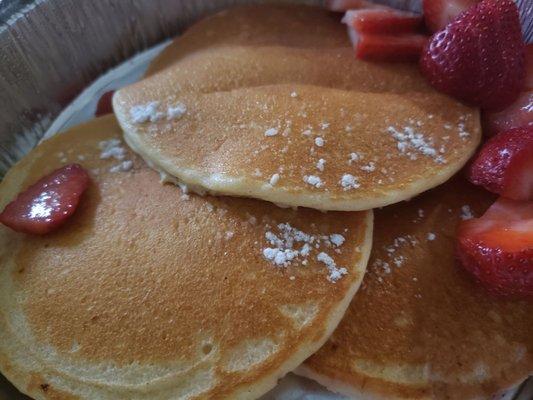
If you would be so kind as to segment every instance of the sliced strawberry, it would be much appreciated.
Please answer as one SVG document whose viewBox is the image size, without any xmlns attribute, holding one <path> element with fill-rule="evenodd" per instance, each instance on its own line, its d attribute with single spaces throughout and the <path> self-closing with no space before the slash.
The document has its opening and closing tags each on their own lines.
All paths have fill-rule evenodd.
<svg viewBox="0 0 533 400">
<path fill-rule="evenodd" d="M 427 40 L 426 35 L 414 34 L 391 35 L 381 34 L 359 34 L 353 27 L 348 27 L 348 33 L 354 47 L 357 58 L 376 61 L 404 61 L 417 60 Z"/>
<path fill-rule="evenodd" d="M 493 293 L 505 296 L 533 298 L 533 202 L 525 202 L 501 198 L 493 204 L 481 218 L 462 221 L 458 228 L 457 256 L 465 270 L 472 274 L 483 286 Z"/>
<path fill-rule="evenodd" d="M 424 50 L 420 61 L 421 69 L 429 81 L 435 88 L 470 104 L 494 111 L 501 110 L 516 100 L 524 85 L 525 73 L 525 64 L 524 59 L 525 47 L 523 42 L 517 7 L 512 0 L 483 0 L 460 15 L 443 30 L 435 33 Z"/>
<path fill-rule="evenodd" d="M 475 184 L 483 186 L 488 190 L 516 200 L 533 200 L 533 125 L 527 127 L 517 128 L 498 134 L 487 141 L 480 151 L 470 167 L 469 178 Z"/>
<path fill-rule="evenodd" d="M 526 77 L 525 88 L 528 90 L 533 90 L 533 43 L 531 43 L 526 45 Z"/>
<path fill-rule="evenodd" d="M 66 221 L 76 210 L 81 196 L 88 186 L 90 181 L 88 173 L 78 164 L 70 164 L 56 170 L 38 181 L 19 194 L 12 202 L 8 204 L 0 215 L 0 222 L 16 231 L 31 234 L 46 234 L 56 229 Z"/>
<path fill-rule="evenodd" d="M 113 112 L 112 105 L 112 98 L 115 91 L 111 90 L 112 91 L 105 92 L 100 98 L 97 104 L 97 107 L 95 112 L 95 116 L 100 116 L 112 113 Z"/>
<path fill-rule="evenodd" d="M 380 9 L 376 8 L 372 9 L 350 10 L 345 13 L 342 22 L 354 28 L 359 34 L 368 33 L 378 34 L 397 33 L 415 33 L 423 27 L 423 20 L 421 16 L 417 14 L 409 12 L 396 10 L 391 8 L 384 8 Z"/>
<path fill-rule="evenodd" d="M 533 90 L 522 92 L 516 101 L 500 112 L 483 112 L 483 133 L 488 136 L 492 136 L 496 134 L 513 128 L 531 125 L 533 125 Z"/>
<path fill-rule="evenodd" d="M 446 25 L 452 21 L 461 13 L 469 8 L 473 5 L 479 2 L 479 0 L 423 0 L 422 7 L 423 5 L 423 12 L 426 25 L 431 32 L 435 32 L 443 29 Z"/>
<path fill-rule="evenodd" d="M 328 10 L 333 11 L 341 12 L 354 9 L 380 8 L 388 8 L 385 6 L 381 5 L 365 0 L 325 0 L 325 6 Z"/>
<path fill-rule="evenodd" d="M 503 180 L 503 185 L 502 196 L 510 199 L 529 200 L 533 200 L 533 141 L 530 140 L 529 146 L 522 151 L 516 154 L 509 164 Z M 530 131 L 533 130 L 533 126 L 531 126 Z"/>
</svg>

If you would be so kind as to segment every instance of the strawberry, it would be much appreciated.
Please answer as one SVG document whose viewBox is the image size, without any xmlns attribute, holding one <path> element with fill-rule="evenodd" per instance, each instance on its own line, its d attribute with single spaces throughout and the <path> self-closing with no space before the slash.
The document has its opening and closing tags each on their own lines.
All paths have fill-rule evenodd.
<svg viewBox="0 0 533 400">
<path fill-rule="evenodd" d="M 525 127 L 512 129 L 498 134 L 487 141 L 471 165 L 469 172 L 469 180 L 475 184 L 480 185 L 493 192 L 512 199 L 521 200 L 533 200 L 533 125 Z"/>
<path fill-rule="evenodd" d="M 418 59 L 421 51 L 427 41 L 427 36 L 419 34 L 404 34 L 400 35 L 386 34 L 373 34 L 359 33 L 353 28 L 349 26 L 348 32 L 356 53 L 356 57 L 361 59 L 377 61 L 406 61 Z"/>
<path fill-rule="evenodd" d="M 426 25 L 431 32 L 441 31 L 448 23 L 452 21 L 461 13 L 469 8 L 473 5 L 479 2 L 479 0 L 423 0 L 422 7 L 423 5 L 423 12 Z"/>
<path fill-rule="evenodd" d="M 526 45 L 526 62 L 525 60 L 526 67 L 526 77 L 525 88 L 528 90 L 533 90 L 533 43 L 531 43 Z"/>
<path fill-rule="evenodd" d="M 16 231 L 31 234 L 46 234 L 56 229 L 66 221 L 76 210 L 81 196 L 88 186 L 90 181 L 88 173 L 78 164 L 70 164 L 56 170 L 38 181 L 19 194 L 13 201 L 8 204 L 0 215 L 0 222 Z"/>
<path fill-rule="evenodd" d="M 354 9 L 380 8 L 388 8 L 384 6 L 366 0 L 325 0 L 325 6 L 328 10 L 333 11 L 341 12 Z"/>
<path fill-rule="evenodd" d="M 420 15 L 409 12 L 395 10 L 391 8 L 376 9 L 372 9 L 350 10 L 345 13 L 342 22 L 354 28 L 359 34 L 366 33 L 378 34 L 415 32 L 422 29 L 423 25 L 423 21 Z"/>
<path fill-rule="evenodd" d="M 525 47 L 523 42 L 517 7 L 512 0 L 483 0 L 458 16 L 441 31 L 434 34 L 422 53 L 420 62 L 421 70 L 432 85 L 439 90 L 472 105 L 495 111 L 503 109 L 516 100 L 524 85 L 525 73 L 524 51 Z"/>
<path fill-rule="evenodd" d="M 112 105 L 112 98 L 115 91 L 111 90 L 104 93 L 100 98 L 97 104 L 95 115 L 96 117 L 112 113 L 113 112 Z"/>
<path fill-rule="evenodd" d="M 483 133 L 488 136 L 492 136 L 500 132 L 514 128 L 530 125 L 533 125 L 533 90 L 522 92 L 516 101 L 502 111 L 496 112 L 487 112 L 483 113 Z"/>
<path fill-rule="evenodd" d="M 463 221 L 459 224 L 457 239 L 457 256 L 464 269 L 470 273 L 487 289 L 494 294 L 506 296 L 533 298 L 533 202 L 528 202 L 499 198 L 487 211 L 481 218 Z"/>
</svg>

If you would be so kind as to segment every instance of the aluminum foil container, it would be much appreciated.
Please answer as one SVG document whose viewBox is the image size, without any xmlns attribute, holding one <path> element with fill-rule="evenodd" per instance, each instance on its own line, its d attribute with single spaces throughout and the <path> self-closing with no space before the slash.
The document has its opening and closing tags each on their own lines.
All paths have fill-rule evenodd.
<svg viewBox="0 0 533 400">
<path fill-rule="evenodd" d="M 0 179 L 11 166 L 37 144 L 62 110 L 92 82 L 102 74 L 138 53 L 182 32 L 185 28 L 203 16 L 233 5 L 262 2 L 321 4 L 320 0 L 155 0 L 0 0 Z M 340 399 L 344 397 L 331 394 L 313 382 L 289 374 L 274 390 L 264 396 L 261 400 Z M 520 8 L 524 35 L 527 42 L 533 42 L 533 0 L 516 0 Z M 533 400 L 533 382 L 525 383 L 518 388 L 506 394 L 500 399 Z M 17 400 L 30 399 L 21 394 L 0 375 L 0 400 Z M 422 0 L 373 0 L 401 9 L 420 11 Z"/>
</svg>

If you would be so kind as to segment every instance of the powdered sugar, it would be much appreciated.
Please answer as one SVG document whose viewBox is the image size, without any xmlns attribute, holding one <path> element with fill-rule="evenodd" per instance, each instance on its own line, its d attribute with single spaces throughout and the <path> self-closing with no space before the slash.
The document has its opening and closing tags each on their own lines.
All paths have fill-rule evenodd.
<svg viewBox="0 0 533 400">
<path fill-rule="evenodd" d="M 338 267 L 334 259 L 321 248 L 324 247 L 331 247 L 332 242 L 338 247 L 342 246 L 345 240 L 343 236 L 339 234 L 323 235 L 312 235 L 299 230 L 293 227 L 288 223 L 282 223 L 277 225 L 277 233 L 270 231 L 265 232 L 265 238 L 270 246 L 263 248 L 262 253 L 264 258 L 274 265 L 280 268 L 285 268 L 295 263 L 304 266 L 309 264 L 310 257 L 312 257 L 314 252 L 317 252 L 316 260 L 326 265 L 328 272 L 328 280 L 335 282 L 348 273 L 346 268 Z"/>
<path fill-rule="evenodd" d="M 172 120 L 181 118 L 185 114 L 187 110 L 186 105 L 180 102 L 179 102 L 172 106 L 168 106 L 167 111 L 167 118 L 168 120 Z"/>
<path fill-rule="evenodd" d="M 315 145 L 319 147 L 323 147 L 325 143 L 324 139 L 321 137 L 316 137 L 314 140 Z"/>
<path fill-rule="evenodd" d="M 150 121 L 151 122 L 157 122 L 166 117 L 167 120 L 174 120 L 183 117 L 187 110 L 186 105 L 180 102 L 167 106 L 166 112 L 160 110 L 161 103 L 158 101 L 152 101 L 144 104 L 132 106 L 129 111 L 133 123 L 140 124 Z"/>
<path fill-rule="evenodd" d="M 268 137 L 276 136 L 278 133 L 279 132 L 278 129 L 274 128 L 270 128 L 266 130 L 265 129 L 264 135 Z"/>
<path fill-rule="evenodd" d="M 369 162 L 368 164 L 361 167 L 360 169 L 367 172 L 371 172 L 376 170 L 376 167 L 374 162 Z"/>
<path fill-rule="evenodd" d="M 130 108 L 130 114 L 133 123 L 138 124 L 144 123 L 149 121 L 152 122 L 156 122 L 162 119 L 166 115 L 158 110 L 160 103 L 159 101 L 152 101 L 142 105 L 136 105 Z"/>
<path fill-rule="evenodd" d="M 320 159 L 317 161 L 316 168 L 320 171 L 324 171 L 324 169 L 326 161 L 324 159 Z"/>
<path fill-rule="evenodd" d="M 269 182 L 271 186 L 273 186 L 277 184 L 280 178 L 280 175 L 277 173 L 276 173 L 272 175 Z"/>
<path fill-rule="evenodd" d="M 133 162 L 130 160 L 126 160 L 114 166 L 113 166 L 108 170 L 113 173 L 116 172 L 125 172 L 130 171 L 133 167 Z"/>
<path fill-rule="evenodd" d="M 461 139 L 465 140 L 469 138 L 470 137 L 470 133 L 467 131 L 466 130 L 466 126 L 465 121 L 466 123 L 466 118 L 465 116 L 461 116 L 459 119 L 458 128 L 458 135 Z"/>
<path fill-rule="evenodd" d="M 418 132 L 415 132 L 413 128 L 409 126 L 404 127 L 402 131 L 397 130 L 394 126 L 390 126 L 386 129 L 397 142 L 397 147 L 400 153 L 408 157 L 412 160 L 416 160 L 419 154 L 432 158 L 437 163 L 442 164 L 446 162 L 444 158 L 440 155 L 434 147 L 434 142 L 430 139 L 426 140 L 423 134 Z"/>
<path fill-rule="evenodd" d="M 463 205 L 461 208 L 461 213 L 460 218 L 463 220 L 468 220 L 474 218 L 474 216 L 471 209 L 469 205 Z"/>
<path fill-rule="evenodd" d="M 358 161 L 363 157 L 358 153 L 354 152 L 352 152 L 351 154 L 350 152 L 348 164 L 351 165 L 352 165 L 353 162 Z"/>
<path fill-rule="evenodd" d="M 224 236 L 225 240 L 231 240 L 234 236 L 235 235 L 233 231 L 226 231 Z"/>
<path fill-rule="evenodd" d="M 345 191 L 353 189 L 356 189 L 360 187 L 357 177 L 354 176 L 350 174 L 344 174 L 341 178 L 340 182 L 339 182 Z"/>
<path fill-rule="evenodd" d="M 330 236 L 330 240 L 335 246 L 340 247 L 344 243 L 345 239 L 343 235 L 339 234 L 333 234 L 331 235 Z"/>
<path fill-rule="evenodd" d="M 109 171 L 113 173 L 118 172 L 126 172 L 132 169 L 133 165 L 133 161 L 129 160 L 125 160 L 126 154 L 126 149 L 122 146 L 122 142 L 118 139 L 114 138 L 112 139 L 106 140 L 99 142 L 100 154 L 100 159 L 114 159 L 122 162 L 112 166 Z"/>
<path fill-rule="evenodd" d="M 126 153 L 126 149 L 122 146 L 122 142 L 118 139 L 110 139 L 99 142 L 99 147 L 101 151 L 100 154 L 100 159 L 106 159 L 113 158 L 117 160 L 124 160 Z"/>
<path fill-rule="evenodd" d="M 384 259 L 377 259 L 372 263 L 373 270 L 371 271 L 379 276 L 378 281 L 382 282 L 382 278 L 385 274 L 389 274 L 393 271 L 393 267 L 398 268 L 402 267 L 406 260 L 405 256 L 396 253 L 401 249 L 406 246 L 413 248 L 419 244 L 419 241 L 413 235 L 407 235 L 403 236 L 399 236 L 393 239 L 392 243 L 383 246 L 385 257 Z"/>
<path fill-rule="evenodd" d="M 321 179 L 320 177 L 313 175 L 305 175 L 303 179 L 305 183 L 306 183 L 317 188 L 321 188 L 324 184 Z"/>
<path fill-rule="evenodd" d="M 325 264 L 328 269 L 329 273 L 328 280 L 335 282 L 340 279 L 344 275 L 348 273 L 345 267 L 338 268 L 333 258 L 331 258 L 328 254 L 324 252 L 320 252 L 317 256 L 317 260 Z"/>
</svg>

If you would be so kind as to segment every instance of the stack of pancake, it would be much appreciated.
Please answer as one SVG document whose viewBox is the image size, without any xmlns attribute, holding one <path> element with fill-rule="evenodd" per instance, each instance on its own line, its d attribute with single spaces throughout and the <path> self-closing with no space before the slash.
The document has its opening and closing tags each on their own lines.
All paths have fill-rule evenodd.
<svg viewBox="0 0 533 400">
<path fill-rule="evenodd" d="M 354 59 L 348 38 L 336 17 L 313 7 L 255 6 L 229 10 L 198 22 L 154 60 L 144 80 L 116 92 L 113 101 L 115 116 L 102 117 L 46 140 L 10 170 L 0 187 L 0 208 L 44 174 L 74 161 L 90 171 L 92 184 L 74 216 L 56 233 L 35 237 L 0 228 L 0 370 L 12 383 L 35 399 L 247 399 L 261 397 L 289 370 L 316 380 L 334 391 L 364 399 L 458 399 L 485 398 L 516 384 L 533 371 L 533 315 L 530 303 L 493 298 L 456 267 L 453 250 L 456 224 L 463 218 L 482 214 L 494 199 L 457 175 L 481 141 L 478 111 L 434 91 L 424 82 L 415 65 L 366 63 Z"/>
</svg>

